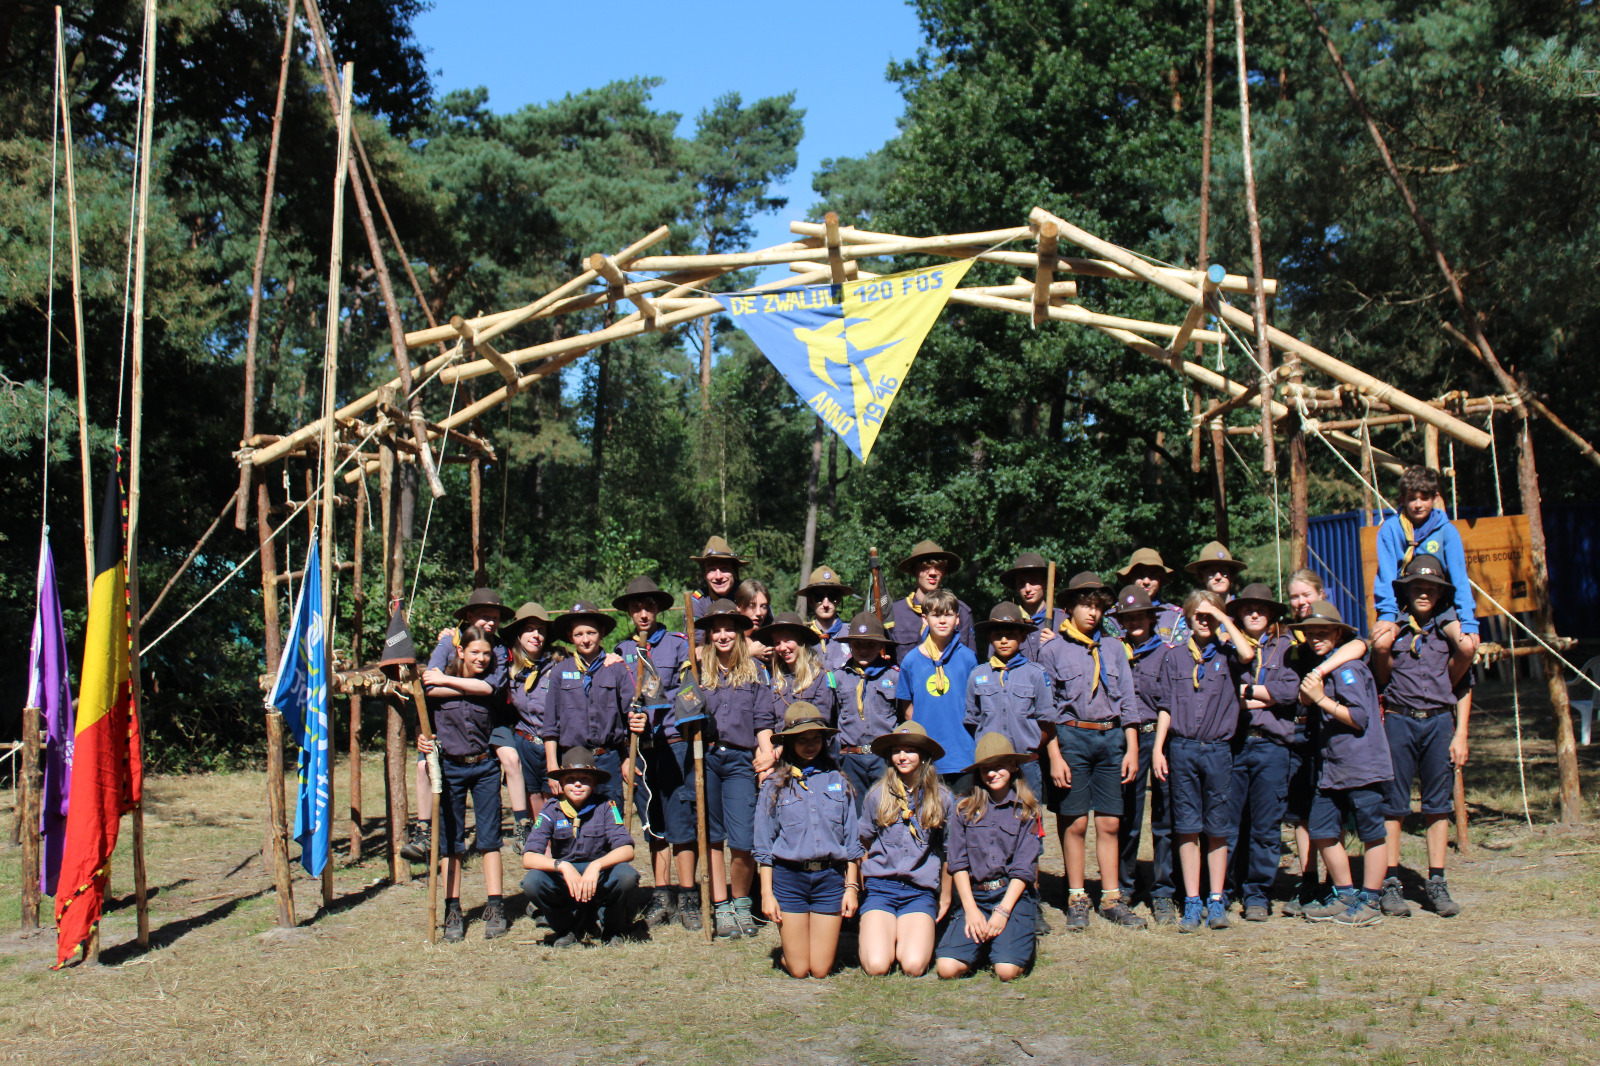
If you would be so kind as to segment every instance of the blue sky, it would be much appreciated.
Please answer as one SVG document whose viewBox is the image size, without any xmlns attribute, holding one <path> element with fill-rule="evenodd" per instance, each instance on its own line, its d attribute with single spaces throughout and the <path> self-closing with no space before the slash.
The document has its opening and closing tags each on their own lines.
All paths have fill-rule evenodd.
<svg viewBox="0 0 1600 1066">
<path fill-rule="evenodd" d="M 788 220 L 801 217 L 815 198 L 809 183 L 823 158 L 862 155 L 894 136 L 903 101 L 883 76 L 889 61 L 911 59 L 922 41 L 914 10 L 899 0 L 811 0 L 800 5 L 761 1 L 703 3 L 685 7 L 635 3 L 557 4 L 542 0 L 491 3 L 486 0 L 440 0 L 413 23 L 438 93 L 484 85 L 492 108 L 502 113 L 635 75 L 665 78 L 654 99 L 658 109 L 682 113 L 681 135 L 693 135 L 695 116 L 725 91 L 738 90 L 746 102 L 794 90 L 807 113 L 796 172 L 777 192 L 791 200 L 786 212 L 758 220 L 757 247 L 789 240 Z"/>
</svg>

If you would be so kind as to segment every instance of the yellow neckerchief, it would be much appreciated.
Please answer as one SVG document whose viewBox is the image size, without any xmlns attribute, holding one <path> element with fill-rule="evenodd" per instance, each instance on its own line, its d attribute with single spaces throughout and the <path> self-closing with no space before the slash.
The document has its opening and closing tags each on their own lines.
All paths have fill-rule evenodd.
<svg viewBox="0 0 1600 1066">
<path fill-rule="evenodd" d="M 859 682 L 855 689 L 855 697 L 859 720 L 865 721 L 864 704 L 864 693 L 867 683 L 864 666 L 858 666 L 852 657 L 844 666 L 847 671 L 854 673 L 858 676 Z"/>
<path fill-rule="evenodd" d="M 809 788 L 805 782 L 805 775 L 801 768 L 797 766 L 790 766 L 790 775 L 799 785 L 804 790 L 809 792 Z"/>
<path fill-rule="evenodd" d="M 1194 660 L 1194 666 L 1192 676 L 1194 689 L 1198 691 L 1201 683 L 1200 679 L 1204 661 L 1203 652 L 1195 639 L 1191 636 L 1187 643 L 1188 649 Z"/>
<path fill-rule="evenodd" d="M 1409 650 L 1410 654 L 1415 658 L 1419 657 L 1418 645 L 1425 635 L 1424 629 L 1417 621 L 1414 615 L 1408 611 L 1405 616 L 1408 627 L 1411 632 L 1411 644 Z"/>
<path fill-rule="evenodd" d="M 1075 624 L 1069 614 L 1059 628 L 1059 632 L 1075 642 L 1088 648 L 1093 659 L 1093 675 L 1091 685 L 1091 697 L 1096 693 L 1100 684 L 1102 664 L 1099 643 L 1082 632 Z"/>
<path fill-rule="evenodd" d="M 1253 661 L 1255 669 L 1252 684 L 1260 686 L 1265 656 L 1261 651 L 1262 646 L 1270 634 L 1270 629 L 1264 632 L 1262 638 L 1256 638 L 1244 631 L 1242 627 L 1236 627 L 1238 635 L 1246 646 L 1256 651 Z"/>
<path fill-rule="evenodd" d="M 939 682 L 941 690 L 947 692 L 949 688 L 949 681 L 943 670 L 942 660 L 944 652 L 938 648 L 930 634 L 924 638 L 917 649 L 934 662 L 934 672 L 933 679 Z M 954 633 L 951 640 L 954 641 Z"/>
<path fill-rule="evenodd" d="M 581 821 L 578 810 L 563 796 L 559 801 L 559 810 L 571 821 L 573 826 L 574 838 L 576 838 L 581 827 Z M 597 802 L 591 805 L 591 813 L 599 807 L 599 803 Z"/>
<path fill-rule="evenodd" d="M 918 615 L 923 615 L 924 611 L 922 605 L 915 601 L 916 593 L 914 592 L 907 596 L 905 602 L 908 607 Z"/>
<path fill-rule="evenodd" d="M 1002 660 L 997 656 L 991 656 L 989 660 L 989 665 L 999 672 L 999 678 L 1002 689 L 1005 687 L 1005 678 L 1006 672 L 1015 664 L 1018 654 L 1014 654 L 1010 660 Z"/>
<path fill-rule="evenodd" d="M 1400 566 L 1402 570 L 1413 558 L 1416 552 L 1415 533 L 1413 524 L 1403 510 L 1398 515 L 1402 531 L 1406 539 L 1406 549 L 1400 562 Z"/>
<path fill-rule="evenodd" d="M 905 786 L 897 772 L 889 782 L 889 791 L 899 810 L 901 820 L 906 823 L 911 834 L 919 843 L 924 840 L 920 828 L 914 819 L 911 803 Z"/>
</svg>

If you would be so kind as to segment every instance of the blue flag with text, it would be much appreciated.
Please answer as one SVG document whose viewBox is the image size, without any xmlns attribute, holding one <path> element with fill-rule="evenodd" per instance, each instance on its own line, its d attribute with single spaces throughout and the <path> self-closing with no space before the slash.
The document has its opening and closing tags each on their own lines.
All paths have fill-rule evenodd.
<svg viewBox="0 0 1600 1066">
<path fill-rule="evenodd" d="M 329 856 L 331 823 L 328 660 L 318 541 L 313 536 L 288 640 L 281 658 L 279 670 L 269 703 L 283 714 L 286 726 L 299 743 L 297 797 L 294 836 L 301 847 L 301 865 L 312 877 L 320 876 Z"/>
</svg>

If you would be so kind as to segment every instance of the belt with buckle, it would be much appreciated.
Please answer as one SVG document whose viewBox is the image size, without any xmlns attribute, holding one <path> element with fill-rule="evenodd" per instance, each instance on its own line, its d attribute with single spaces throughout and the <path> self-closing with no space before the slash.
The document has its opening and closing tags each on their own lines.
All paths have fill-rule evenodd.
<svg viewBox="0 0 1600 1066">
<path fill-rule="evenodd" d="M 862 755 L 872 754 L 870 747 L 855 745 L 845 745 L 840 748 L 841 754 Z"/>
<path fill-rule="evenodd" d="M 980 882 L 974 882 L 971 886 L 973 890 L 987 891 L 991 891 L 1003 889 L 1008 886 L 1011 879 L 1007 876 L 1001 876 L 1001 877 L 986 881 Z"/>
<path fill-rule="evenodd" d="M 1250 725 L 1247 730 L 1248 737 L 1253 738 L 1258 738 L 1280 743 L 1280 738 L 1262 727 L 1254 725 Z"/>
<path fill-rule="evenodd" d="M 1418 720 L 1426 720 L 1444 714 L 1453 712 L 1454 708 L 1441 708 L 1421 709 L 1392 706 L 1386 708 L 1387 712 Z"/>
<path fill-rule="evenodd" d="M 710 744 L 710 750 L 715 751 L 727 750 L 728 751 L 736 751 L 748 754 L 753 754 L 754 749 L 735 745 L 722 741 L 715 741 Z"/>
<path fill-rule="evenodd" d="M 1140 734 L 1153 734 L 1156 730 L 1157 722 L 1146 722 L 1137 726 L 1137 732 Z"/>
<path fill-rule="evenodd" d="M 472 766 L 483 762 L 490 757 L 490 752 L 485 751 L 473 756 L 456 756 L 441 751 L 440 755 L 443 760 L 454 765 L 465 766 Z"/>
<path fill-rule="evenodd" d="M 1298 715 L 1293 718 L 1293 724 L 1297 726 L 1306 726 L 1308 723 L 1308 715 L 1301 714 L 1303 715 Z"/>
<path fill-rule="evenodd" d="M 1068 721 L 1067 724 L 1076 728 L 1098 731 L 1107 731 L 1115 728 L 1117 724 L 1115 720 L 1099 722 L 1092 722 L 1073 719 Z"/>
<path fill-rule="evenodd" d="M 525 740 L 535 744 L 542 744 L 544 739 L 519 725 L 513 728 L 515 734 Z"/>
<path fill-rule="evenodd" d="M 794 871 L 812 873 L 835 869 L 842 865 L 839 860 L 819 860 L 797 861 L 774 859 L 774 865 Z"/>
</svg>

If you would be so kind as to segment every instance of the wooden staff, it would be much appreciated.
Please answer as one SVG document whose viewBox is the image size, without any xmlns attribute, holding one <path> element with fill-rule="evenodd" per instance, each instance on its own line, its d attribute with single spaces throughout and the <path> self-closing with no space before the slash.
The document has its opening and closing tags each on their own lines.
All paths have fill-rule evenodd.
<svg viewBox="0 0 1600 1066">
<path fill-rule="evenodd" d="M 637 764 L 639 745 L 639 734 L 629 729 L 628 773 L 624 775 L 624 809 L 625 827 L 631 837 L 633 828 L 635 775 L 639 772 Z M 635 697 L 640 703 L 640 709 L 643 710 L 641 694 L 644 669 L 644 654 L 640 642 L 636 640 L 636 660 Z"/>
<path fill-rule="evenodd" d="M 873 609 L 881 625 L 884 621 L 882 607 L 882 589 L 881 566 L 877 547 L 869 547 L 870 589 Z"/>
<path fill-rule="evenodd" d="M 22 783 L 19 806 L 20 840 L 22 847 L 21 930 L 38 929 L 41 899 L 40 884 L 41 871 L 40 806 L 41 779 L 40 766 L 40 724 L 41 708 L 28 706 L 23 709 L 23 763 L 18 777 Z"/>
<path fill-rule="evenodd" d="M 439 810 L 442 800 L 442 786 L 437 745 L 427 757 L 427 764 L 433 801 L 429 820 L 430 838 L 430 851 L 428 869 L 428 896 L 429 902 L 427 940 L 429 944 L 435 943 L 438 910 L 439 826 Z M 427 737 L 432 743 L 435 739 L 420 677 L 415 666 L 410 668 L 409 690 L 418 712 L 419 738 Z"/>
<path fill-rule="evenodd" d="M 288 834 L 284 785 L 283 734 L 284 728 L 282 714 L 270 708 L 266 715 L 268 752 L 267 763 L 267 782 L 269 821 L 269 837 L 271 842 L 274 880 L 278 902 L 278 923 L 280 927 L 291 928 L 296 924 L 293 896 L 291 869 L 288 854 Z"/>
<path fill-rule="evenodd" d="M 1047 576 L 1045 596 L 1045 628 L 1054 631 L 1054 598 L 1056 575 L 1056 565 L 1053 560 L 1047 563 Z"/>
<path fill-rule="evenodd" d="M 1459 766 L 1454 769 L 1453 780 L 1453 801 L 1456 837 L 1459 855 L 1464 858 L 1471 858 L 1471 844 L 1468 829 L 1468 813 L 1465 794 L 1463 769 Z"/>
<path fill-rule="evenodd" d="M 700 860 L 700 905 L 704 936 L 707 944 L 713 941 L 709 847 L 707 821 L 703 731 L 704 719 L 693 725 L 693 749 L 696 801 L 697 842 Z M 690 593 L 684 592 L 685 627 L 694 681 L 698 685 L 701 679 L 699 656 L 696 640 L 696 629 Z"/>
</svg>

